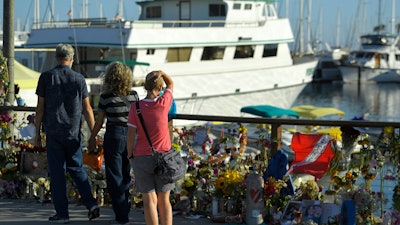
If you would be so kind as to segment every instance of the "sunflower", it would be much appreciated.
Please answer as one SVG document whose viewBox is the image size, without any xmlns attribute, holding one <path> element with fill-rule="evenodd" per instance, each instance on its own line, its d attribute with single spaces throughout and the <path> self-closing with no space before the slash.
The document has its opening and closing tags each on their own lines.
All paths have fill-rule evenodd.
<svg viewBox="0 0 400 225">
<path fill-rule="evenodd" d="M 222 190 L 225 186 L 225 178 L 221 176 L 220 176 L 216 182 L 216 189 Z"/>
</svg>

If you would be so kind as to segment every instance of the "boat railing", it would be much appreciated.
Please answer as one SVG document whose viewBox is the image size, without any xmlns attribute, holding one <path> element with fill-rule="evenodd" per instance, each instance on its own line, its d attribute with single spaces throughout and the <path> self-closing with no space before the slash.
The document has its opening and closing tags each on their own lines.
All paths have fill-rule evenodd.
<svg viewBox="0 0 400 225">
<path fill-rule="evenodd" d="M 277 140 L 281 140 L 282 130 L 283 125 L 317 126 L 328 126 L 339 127 L 344 126 L 366 128 L 383 128 L 387 127 L 400 128 L 400 122 L 386 121 L 351 120 L 334 120 L 312 119 L 302 119 L 280 118 L 272 118 L 250 117 L 235 117 L 207 115 L 178 114 L 177 114 L 173 116 L 174 120 L 189 121 L 193 122 L 193 124 L 198 124 L 202 122 L 221 122 L 249 124 L 266 124 L 271 125 L 271 140 L 275 140 L 272 144 L 271 153 L 275 153 L 280 147 L 280 141 L 275 141 Z M 0 106 L 0 112 L 12 111 L 23 114 L 27 112 L 35 112 L 36 107 L 8 106 Z"/>
<path fill-rule="evenodd" d="M 75 19 L 67 21 L 58 21 L 42 22 L 34 23 L 32 29 L 43 29 L 66 28 L 115 28 L 119 27 L 128 28 L 174 28 L 201 27 L 257 27 L 265 25 L 265 21 L 256 21 L 240 20 L 236 21 L 214 20 L 138 20 L 134 21 L 110 20 L 104 20 L 100 18 L 96 18 L 94 19 Z"/>
</svg>

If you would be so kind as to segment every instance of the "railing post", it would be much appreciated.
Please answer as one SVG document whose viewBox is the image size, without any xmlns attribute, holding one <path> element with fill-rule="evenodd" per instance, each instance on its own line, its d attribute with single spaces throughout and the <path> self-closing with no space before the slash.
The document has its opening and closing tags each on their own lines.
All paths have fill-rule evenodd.
<svg viewBox="0 0 400 225">
<path fill-rule="evenodd" d="M 271 158 L 277 151 L 278 150 L 282 148 L 281 142 L 282 132 L 282 128 L 281 124 L 272 124 L 271 127 L 271 139 L 272 143 L 271 154 Z"/>
</svg>

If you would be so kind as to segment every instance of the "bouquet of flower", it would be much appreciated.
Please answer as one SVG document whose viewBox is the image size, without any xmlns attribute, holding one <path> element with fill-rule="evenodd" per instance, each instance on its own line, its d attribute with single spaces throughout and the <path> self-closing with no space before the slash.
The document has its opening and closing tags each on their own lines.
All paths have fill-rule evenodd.
<svg viewBox="0 0 400 225">
<path fill-rule="evenodd" d="M 341 189 L 347 190 L 353 188 L 359 176 L 359 172 L 353 170 L 349 170 L 343 175 L 339 175 L 338 171 L 334 171 L 331 176 L 331 180 L 333 181 L 333 187 L 335 191 L 337 191 Z"/>
<path fill-rule="evenodd" d="M 322 200 L 322 196 L 321 191 L 322 191 L 322 187 L 319 186 L 316 181 L 312 180 L 308 180 L 304 183 L 301 183 L 298 189 L 296 190 L 295 199 L 300 200 Z"/>
<path fill-rule="evenodd" d="M 216 181 L 215 186 L 215 195 L 219 197 L 223 197 L 225 196 L 230 197 L 234 197 L 243 196 L 244 194 L 244 190 L 243 185 L 244 179 L 243 175 L 239 172 L 234 170 L 227 170 L 221 175 L 220 175 Z"/>
<path fill-rule="evenodd" d="M 379 208 L 379 202 L 382 197 L 380 193 L 373 192 L 366 184 L 363 184 L 358 187 L 354 187 L 353 189 L 345 191 L 343 190 L 341 194 L 342 199 L 351 199 L 354 201 L 356 208 L 356 212 L 358 224 L 367 224 L 373 222 L 373 212 Z"/>
<path fill-rule="evenodd" d="M 1 130 L 0 131 L 1 141 L 5 141 L 9 138 L 11 133 L 10 124 L 11 123 L 13 119 L 9 114 L 10 113 L 6 112 L 5 113 L 0 115 L 0 126 Z"/>
<path fill-rule="evenodd" d="M 199 180 L 195 177 L 188 173 L 186 173 L 183 181 L 181 185 L 182 190 L 181 191 L 181 195 L 183 196 L 187 196 L 191 197 L 197 189 L 198 188 Z"/>
<path fill-rule="evenodd" d="M 283 211 L 286 205 L 291 198 L 292 197 L 287 195 L 285 196 L 280 193 L 282 189 L 287 187 L 287 183 L 283 180 L 278 179 L 278 180 L 272 177 L 268 177 L 264 182 L 264 192 L 265 204 L 268 209 L 275 207 L 277 212 L 278 211 Z"/>
</svg>

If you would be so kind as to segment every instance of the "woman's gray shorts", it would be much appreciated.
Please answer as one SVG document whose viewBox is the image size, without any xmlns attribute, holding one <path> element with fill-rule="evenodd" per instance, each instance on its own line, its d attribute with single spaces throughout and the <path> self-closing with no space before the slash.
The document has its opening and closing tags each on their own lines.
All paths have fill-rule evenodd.
<svg viewBox="0 0 400 225">
<path fill-rule="evenodd" d="M 136 187 L 135 188 L 137 192 L 143 193 L 154 192 L 154 191 L 159 192 L 165 192 L 173 190 L 175 186 L 175 183 L 168 183 L 166 184 L 162 183 L 160 179 L 154 174 L 155 162 L 153 156 L 136 156 L 133 161 L 132 166 L 134 172 L 135 180 Z"/>
</svg>

